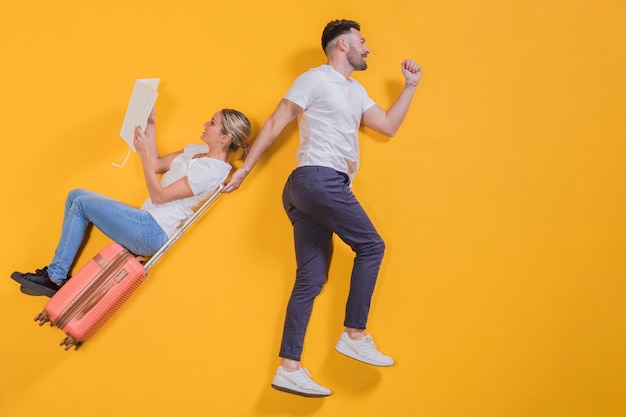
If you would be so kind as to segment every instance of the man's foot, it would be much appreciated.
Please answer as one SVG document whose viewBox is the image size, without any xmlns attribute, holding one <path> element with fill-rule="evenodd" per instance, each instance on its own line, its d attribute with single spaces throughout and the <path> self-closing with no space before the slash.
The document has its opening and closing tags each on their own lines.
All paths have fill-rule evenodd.
<svg viewBox="0 0 626 417">
<path fill-rule="evenodd" d="M 33 295 L 43 295 L 51 297 L 60 289 L 62 285 L 57 284 L 50 279 L 47 270 L 47 266 L 42 269 L 38 269 L 33 273 L 26 273 L 14 272 L 11 276 L 11 278 L 21 284 L 21 290 L 24 294 Z"/>
<path fill-rule="evenodd" d="M 374 343 L 370 335 L 368 333 L 363 339 L 356 341 L 351 339 L 347 332 L 343 332 L 335 347 L 337 351 L 352 358 L 374 366 L 390 366 L 394 364 L 394 360 L 390 357 L 378 352 Z"/>
<path fill-rule="evenodd" d="M 302 396 L 307 397 L 323 397 L 328 396 L 332 393 L 330 390 L 318 384 L 312 380 L 308 371 L 306 368 L 302 368 L 294 372 L 287 372 L 281 365 L 276 372 L 272 383 L 272 387 L 280 391 Z"/>
</svg>

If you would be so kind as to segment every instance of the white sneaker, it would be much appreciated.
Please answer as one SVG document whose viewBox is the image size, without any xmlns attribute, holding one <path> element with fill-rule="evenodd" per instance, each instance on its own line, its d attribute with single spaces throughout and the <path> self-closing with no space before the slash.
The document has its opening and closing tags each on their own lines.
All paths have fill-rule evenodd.
<svg viewBox="0 0 626 417">
<path fill-rule="evenodd" d="M 369 334 L 365 335 L 363 339 L 355 341 L 350 338 L 347 332 L 343 332 L 338 341 L 335 347 L 337 351 L 352 358 L 374 366 L 390 366 L 394 364 L 394 360 L 390 357 L 383 354 L 377 351 L 376 346 Z"/>
<path fill-rule="evenodd" d="M 272 387 L 280 391 L 281 391 L 306 397 L 324 397 L 331 394 L 331 390 L 321 386 L 312 380 L 308 371 L 306 368 L 302 368 L 294 372 L 287 372 L 281 365 L 277 370 L 272 383 Z"/>
</svg>

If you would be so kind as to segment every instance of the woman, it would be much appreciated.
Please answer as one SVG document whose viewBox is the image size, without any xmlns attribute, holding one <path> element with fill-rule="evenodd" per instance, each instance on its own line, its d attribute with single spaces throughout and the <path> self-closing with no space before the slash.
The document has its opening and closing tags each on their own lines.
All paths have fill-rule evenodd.
<svg viewBox="0 0 626 417">
<path fill-rule="evenodd" d="M 205 125 L 200 139 L 205 143 L 187 145 L 183 150 L 163 156 L 159 155 L 156 144 L 155 110 L 153 108 L 144 133 L 138 126 L 135 130 L 134 145 L 140 156 L 149 196 L 140 209 L 135 208 L 99 194 L 85 190 L 72 190 L 67 197 L 61 237 L 52 261 L 48 266 L 31 273 L 14 272 L 10 277 L 22 285 L 22 292 L 31 295 L 53 296 L 69 277 L 69 271 L 83 242 L 89 223 L 93 224 L 110 238 L 136 255 L 149 256 L 155 253 L 175 232 L 178 226 L 192 215 L 196 207 L 228 177 L 232 166 L 227 162 L 232 153 L 242 149 L 241 161 L 246 158 L 248 151 L 248 138 L 251 132 L 251 125 L 246 116 L 236 110 L 224 109 L 218 112 Z M 157 174 L 163 174 L 160 182 Z"/>
</svg>

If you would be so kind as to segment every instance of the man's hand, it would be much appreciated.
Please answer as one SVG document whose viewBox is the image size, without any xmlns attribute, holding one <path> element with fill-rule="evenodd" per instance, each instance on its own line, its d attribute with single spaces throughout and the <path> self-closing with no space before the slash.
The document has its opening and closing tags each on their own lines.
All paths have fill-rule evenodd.
<svg viewBox="0 0 626 417">
<path fill-rule="evenodd" d="M 401 65 L 402 72 L 407 82 L 418 84 L 421 79 L 422 74 L 420 65 L 416 62 L 412 60 L 405 59 Z"/>
<path fill-rule="evenodd" d="M 245 170 L 241 169 L 236 170 L 227 183 L 225 183 L 223 190 L 222 188 L 222 193 L 229 193 L 238 189 L 241 184 L 247 175 L 248 174 Z"/>
</svg>

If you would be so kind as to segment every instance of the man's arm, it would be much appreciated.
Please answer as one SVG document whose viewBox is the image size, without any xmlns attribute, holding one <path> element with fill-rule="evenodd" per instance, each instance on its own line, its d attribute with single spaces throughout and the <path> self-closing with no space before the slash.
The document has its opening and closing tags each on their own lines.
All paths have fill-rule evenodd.
<svg viewBox="0 0 626 417">
<path fill-rule="evenodd" d="M 363 115 L 362 120 L 362 124 L 387 136 L 394 136 L 405 117 L 417 86 L 420 80 L 422 75 L 420 66 L 414 61 L 408 60 L 404 60 L 401 66 L 403 74 L 405 78 L 405 85 L 399 96 L 389 110 L 385 112 L 382 108 L 376 105 L 366 111 Z"/>
<path fill-rule="evenodd" d="M 294 103 L 286 99 L 282 99 L 273 113 L 265 122 L 253 143 L 243 165 L 233 174 L 222 190 L 222 192 L 226 193 L 234 191 L 239 188 L 245 178 L 257 163 L 261 156 L 273 143 L 288 124 L 294 120 L 303 109 Z"/>
</svg>

